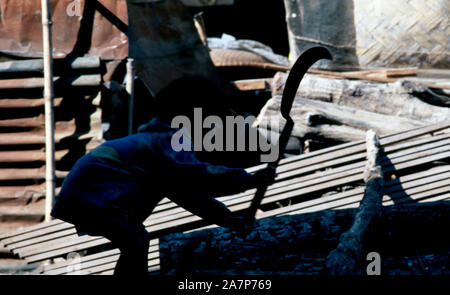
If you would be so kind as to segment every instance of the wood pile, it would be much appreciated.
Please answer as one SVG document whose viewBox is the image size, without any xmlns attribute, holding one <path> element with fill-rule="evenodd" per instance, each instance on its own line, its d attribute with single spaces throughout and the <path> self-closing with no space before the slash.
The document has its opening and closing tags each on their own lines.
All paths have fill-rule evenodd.
<svg viewBox="0 0 450 295">
<path fill-rule="evenodd" d="M 443 121 L 450 118 L 450 97 L 448 92 L 450 77 L 436 79 L 433 83 L 427 78 L 419 78 L 417 70 L 409 69 L 395 69 L 340 73 L 317 70 L 310 70 L 310 74 L 303 79 L 292 108 L 291 115 L 295 121 L 295 125 L 292 135 L 305 143 L 309 141 L 336 142 L 347 142 L 363 139 L 367 130 L 371 129 L 381 135 L 404 131 L 413 128 Z M 257 124 L 263 131 L 280 132 L 284 124 L 283 120 L 279 114 L 280 100 L 287 74 L 279 71 L 272 80 L 260 79 L 249 82 L 237 81 L 236 85 L 242 89 L 255 89 L 269 83 L 272 94 L 272 98 L 268 100 L 257 118 Z M 445 75 L 449 74 L 445 71 L 441 71 Z"/>
</svg>

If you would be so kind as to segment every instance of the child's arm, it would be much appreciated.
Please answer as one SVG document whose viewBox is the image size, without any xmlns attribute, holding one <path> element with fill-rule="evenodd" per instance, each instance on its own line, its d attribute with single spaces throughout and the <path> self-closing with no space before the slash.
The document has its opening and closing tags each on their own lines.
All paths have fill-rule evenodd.
<svg viewBox="0 0 450 295">
<path fill-rule="evenodd" d="M 168 197 L 175 203 L 210 223 L 212 223 L 238 231 L 252 224 L 252 221 L 238 215 L 233 215 L 231 211 L 221 202 L 212 197 L 194 194 L 190 195 L 176 194 Z"/>
</svg>

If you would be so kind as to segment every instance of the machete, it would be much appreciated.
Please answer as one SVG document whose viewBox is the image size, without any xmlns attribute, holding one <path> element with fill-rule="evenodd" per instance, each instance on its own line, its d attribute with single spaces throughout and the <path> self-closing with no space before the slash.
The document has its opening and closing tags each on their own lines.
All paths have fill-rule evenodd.
<svg viewBox="0 0 450 295">
<path fill-rule="evenodd" d="M 298 58 L 292 67 L 286 81 L 282 96 L 280 109 L 282 117 L 287 121 L 282 131 L 277 144 L 279 153 L 277 160 L 268 164 L 268 168 L 272 168 L 274 172 L 282 158 L 294 125 L 294 122 L 290 116 L 290 111 L 296 94 L 301 81 L 308 70 L 314 63 L 321 59 L 333 59 L 330 53 L 326 48 L 318 46 L 319 47 L 314 47 L 307 50 Z M 254 220 L 256 212 L 267 190 L 267 185 L 263 185 L 258 187 L 254 197 L 250 206 L 248 209 L 248 218 Z"/>
</svg>

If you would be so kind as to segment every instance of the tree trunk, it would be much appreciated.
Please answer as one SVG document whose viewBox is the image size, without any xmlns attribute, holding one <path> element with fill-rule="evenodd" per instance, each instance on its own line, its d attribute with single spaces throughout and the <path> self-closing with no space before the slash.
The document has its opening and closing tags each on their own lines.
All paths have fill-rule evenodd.
<svg viewBox="0 0 450 295">
<path fill-rule="evenodd" d="M 442 121 L 450 117 L 450 108 L 434 106 L 423 101 L 437 101 L 441 103 L 447 103 L 445 97 L 437 96 L 424 86 L 413 82 L 399 81 L 392 83 L 378 83 L 356 80 L 336 79 L 326 78 L 315 75 L 306 75 L 302 81 L 297 94 L 298 97 L 320 100 L 371 112 L 392 116 L 398 116 L 429 123 L 434 123 Z M 288 74 L 279 72 L 274 78 L 272 84 L 272 92 L 273 96 L 281 94 Z"/>
<path fill-rule="evenodd" d="M 327 138 L 345 142 L 350 141 L 363 140 L 365 136 L 365 131 L 372 129 L 378 134 L 383 135 L 399 132 L 423 126 L 425 123 L 410 119 L 384 115 L 372 112 L 364 111 L 349 107 L 326 102 L 296 97 L 291 112 L 291 116 L 295 123 L 292 135 L 301 138 Z M 282 130 L 284 124 L 284 120 L 280 114 L 281 96 L 275 96 L 267 102 L 261 111 L 255 123 L 261 128 L 276 131 Z"/>
</svg>

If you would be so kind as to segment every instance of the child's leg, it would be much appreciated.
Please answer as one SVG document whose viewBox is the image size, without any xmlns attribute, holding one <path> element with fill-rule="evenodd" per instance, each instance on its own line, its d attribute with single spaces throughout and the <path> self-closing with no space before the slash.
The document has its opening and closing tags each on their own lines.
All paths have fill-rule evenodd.
<svg viewBox="0 0 450 295">
<path fill-rule="evenodd" d="M 106 238 L 110 239 L 113 244 L 118 247 L 121 253 L 115 268 L 114 275 L 147 275 L 148 271 L 148 254 L 150 238 L 148 233 L 142 224 L 138 225 L 132 224 L 125 221 L 121 221 L 114 225 L 109 233 L 105 234 Z"/>
</svg>

